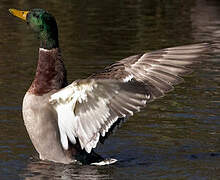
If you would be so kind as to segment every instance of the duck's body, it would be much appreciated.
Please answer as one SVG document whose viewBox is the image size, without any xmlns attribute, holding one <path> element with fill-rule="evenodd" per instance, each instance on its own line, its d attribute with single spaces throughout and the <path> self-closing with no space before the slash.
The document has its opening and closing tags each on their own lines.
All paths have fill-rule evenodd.
<svg viewBox="0 0 220 180">
<path fill-rule="evenodd" d="M 23 112 L 23 117 L 25 125 L 31 140 L 40 157 L 40 159 L 63 163 L 68 163 L 72 162 L 72 158 L 69 153 L 62 148 L 57 120 L 57 116 L 52 106 L 48 103 L 50 95 L 54 93 L 54 91 L 50 92 L 40 96 L 27 92 L 24 97 L 22 110 Z"/>
<path fill-rule="evenodd" d="M 25 95 L 23 101 L 23 105 L 22 109 L 24 122 L 29 135 L 31 140 L 41 159 L 45 159 L 57 162 L 65 163 L 69 163 L 73 161 L 72 157 L 68 151 L 66 151 L 62 148 L 57 120 L 57 115 L 53 107 L 49 102 L 50 96 L 59 90 L 67 85 L 65 68 L 62 62 L 60 53 L 58 48 L 48 50 L 40 48 L 39 51 L 39 58 L 35 78 L 31 86 Z"/>
<path fill-rule="evenodd" d="M 38 64 L 34 80 L 26 94 L 23 101 L 23 118 L 29 135 L 33 144 L 42 160 L 48 160 L 56 162 L 68 164 L 77 160 L 86 164 L 102 161 L 104 159 L 92 151 L 97 145 L 101 136 L 104 137 L 119 119 L 128 117 L 142 108 L 149 102 L 157 98 L 161 97 L 166 93 L 173 89 L 173 85 L 180 83 L 182 79 L 179 75 L 187 74 L 190 70 L 184 67 L 195 62 L 209 49 L 209 45 L 206 43 L 170 48 L 128 57 L 106 68 L 100 73 L 94 74 L 87 79 L 75 81 L 67 86 L 66 73 L 59 48 L 57 29 L 56 23 L 54 18 L 44 10 L 35 9 L 29 12 L 22 12 L 15 10 L 10 10 L 13 14 L 27 21 L 34 31 L 38 33 L 40 41 L 40 46 Z"/>
</svg>

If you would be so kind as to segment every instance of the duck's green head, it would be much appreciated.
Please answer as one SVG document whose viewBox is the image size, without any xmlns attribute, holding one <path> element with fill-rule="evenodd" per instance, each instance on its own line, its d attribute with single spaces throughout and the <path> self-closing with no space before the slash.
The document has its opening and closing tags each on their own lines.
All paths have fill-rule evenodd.
<svg viewBox="0 0 220 180">
<path fill-rule="evenodd" d="M 40 46 L 41 48 L 50 49 L 59 47 L 58 36 L 58 31 L 56 21 L 54 17 L 46 11 L 42 9 L 33 9 L 29 11 L 22 11 L 14 9 L 9 9 L 10 13 L 27 22 L 27 23 L 33 31 L 37 33 L 40 40 Z"/>
</svg>

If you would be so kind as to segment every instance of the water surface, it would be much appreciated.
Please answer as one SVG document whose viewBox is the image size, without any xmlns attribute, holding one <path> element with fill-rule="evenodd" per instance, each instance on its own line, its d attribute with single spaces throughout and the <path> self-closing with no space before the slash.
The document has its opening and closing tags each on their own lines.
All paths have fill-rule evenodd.
<svg viewBox="0 0 220 180">
<path fill-rule="evenodd" d="M 66 0 L 62 1 L 54 0 L 40 1 L 34 0 L 30 1 L 26 0 L 1 0 L 0 5 L 0 145 L 0 179 L 70 179 L 219 179 L 220 175 L 220 67 L 220 10 L 220 2 L 216 0 L 207 1 L 203 0 L 181 1 L 170 0 L 166 1 L 150 0 L 146 1 L 142 0 L 80 1 Z M 209 41 L 216 45 L 210 57 L 201 64 L 191 67 L 195 69 L 194 73 L 185 78 L 185 83 L 177 86 L 175 90 L 163 98 L 149 104 L 145 110 L 132 117 L 106 141 L 104 145 L 99 146 L 96 151 L 106 157 L 112 157 L 119 160 L 115 165 L 102 167 L 66 165 L 45 162 L 29 158 L 36 154 L 24 127 L 21 112 L 22 99 L 34 76 L 38 51 L 38 41 L 24 23 L 8 14 L 8 8 L 28 9 L 37 7 L 46 9 L 56 17 L 59 29 L 60 43 L 70 82 L 79 78 L 84 78 L 107 65 L 130 55 L 152 50 L 186 44 Z"/>
</svg>

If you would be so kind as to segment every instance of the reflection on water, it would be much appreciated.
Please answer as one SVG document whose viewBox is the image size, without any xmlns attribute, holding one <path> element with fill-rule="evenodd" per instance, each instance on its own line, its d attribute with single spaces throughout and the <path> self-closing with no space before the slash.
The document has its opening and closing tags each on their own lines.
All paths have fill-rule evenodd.
<svg viewBox="0 0 220 180">
<path fill-rule="evenodd" d="M 68 0 L 64 1 L 52 0 L 43 1 L 11 0 L 12 1 L 2 0 L 0 4 L 0 116 L 0 179 L 44 179 L 48 178 L 57 179 L 180 179 L 218 179 L 220 160 L 219 146 L 220 132 L 220 68 L 219 64 L 220 54 L 220 4 L 218 0 L 169 1 L 161 0 L 130 0 L 92 1 L 87 0 L 79 1 Z M 28 159 L 35 152 L 24 127 L 21 115 L 21 107 L 23 95 L 29 86 L 34 74 L 38 52 L 38 43 L 36 38 L 22 22 L 8 14 L 8 8 L 29 9 L 34 7 L 42 7 L 55 15 L 59 26 L 60 43 L 68 73 L 68 78 L 70 82 L 75 79 L 85 77 L 111 63 L 122 58 L 148 50 L 160 49 L 166 47 L 205 41 L 210 41 L 215 45 L 211 57 L 207 58 L 206 62 L 193 67 L 197 70 L 187 78 L 185 82 L 165 97 L 150 104 L 145 110 L 131 118 L 112 136 L 106 141 L 104 146 L 97 147 L 97 152 L 105 156 L 115 158 L 119 160 L 115 165 L 103 167 L 66 165 L 57 164 Z"/>
<path fill-rule="evenodd" d="M 58 164 L 52 163 L 45 161 L 35 161 L 37 162 L 32 161 L 34 162 L 29 162 L 26 168 L 22 170 L 22 172 L 19 177 L 29 180 L 48 179 L 46 178 L 55 179 L 61 179 L 65 180 L 70 179 L 92 179 L 90 180 L 97 179 L 113 179 L 110 177 L 111 171 L 114 169 L 109 168 L 109 171 L 103 170 L 103 168 L 92 166 L 88 166 L 68 165 Z"/>
</svg>

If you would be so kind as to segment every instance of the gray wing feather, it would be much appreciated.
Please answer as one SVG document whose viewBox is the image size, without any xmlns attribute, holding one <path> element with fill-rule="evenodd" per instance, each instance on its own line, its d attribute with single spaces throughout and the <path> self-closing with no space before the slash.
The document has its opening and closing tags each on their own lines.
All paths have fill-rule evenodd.
<svg viewBox="0 0 220 180">
<path fill-rule="evenodd" d="M 183 81 L 183 80 L 180 76 L 191 72 L 191 70 L 185 67 L 189 65 L 200 61 L 201 57 L 209 50 L 209 43 L 202 43 L 187 46 L 175 47 L 133 56 L 123 59 L 110 66 L 106 67 L 104 71 L 90 76 L 88 79 L 75 81 L 72 84 L 52 95 L 50 101 L 58 113 L 58 123 L 61 135 L 61 142 L 63 145 L 64 149 L 67 149 L 67 137 L 72 143 L 76 143 L 75 138 L 78 138 L 82 149 L 85 149 L 89 154 L 92 148 L 95 148 L 101 136 L 105 136 L 108 131 L 119 118 L 126 118 L 138 111 L 146 105 L 146 103 L 162 96 L 169 91 L 173 90 L 173 86 Z"/>
<path fill-rule="evenodd" d="M 121 60 L 115 63 L 110 66 L 106 67 L 104 71 L 94 74 L 88 78 L 97 78 L 116 79 L 125 81 L 129 81 L 133 79 L 137 81 L 143 82 L 147 87 L 152 96 L 151 95 L 152 100 L 153 100 L 162 96 L 173 89 L 173 85 L 183 82 L 182 76 L 193 71 L 185 67 L 190 65 L 196 63 L 200 62 L 202 57 L 209 52 L 210 48 L 210 43 L 201 43 L 199 44 L 187 45 L 178 47 L 168 48 L 156 51 L 148 52 L 143 54 L 131 56 L 127 58 Z"/>
</svg>

